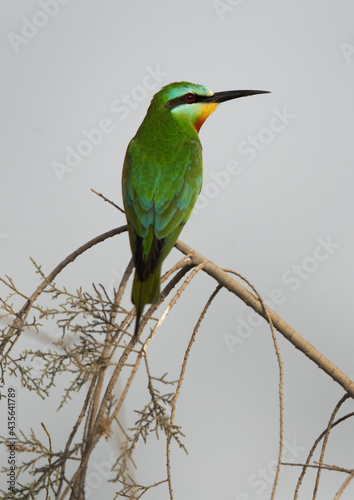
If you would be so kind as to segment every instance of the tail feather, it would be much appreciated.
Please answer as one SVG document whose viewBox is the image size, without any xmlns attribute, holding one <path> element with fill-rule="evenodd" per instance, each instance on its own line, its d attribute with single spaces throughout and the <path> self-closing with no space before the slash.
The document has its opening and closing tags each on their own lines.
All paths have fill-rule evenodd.
<svg viewBox="0 0 354 500">
<path fill-rule="evenodd" d="M 132 301 L 136 307 L 136 322 L 135 327 L 134 336 L 137 336 L 139 329 L 141 317 L 142 316 L 145 305 L 149 303 L 155 303 L 159 299 L 160 295 L 160 277 L 161 265 L 145 280 L 141 280 L 139 277 L 137 272 L 135 272 L 133 285 L 132 292 Z"/>
</svg>

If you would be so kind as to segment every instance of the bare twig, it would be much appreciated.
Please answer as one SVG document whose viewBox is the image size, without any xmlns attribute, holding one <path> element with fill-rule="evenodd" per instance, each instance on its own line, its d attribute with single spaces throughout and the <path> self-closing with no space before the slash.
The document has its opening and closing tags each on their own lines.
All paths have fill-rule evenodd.
<svg viewBox="0 0 354 500">
<path fill-rule="evenodd" d="M 334 498 L 334 500 L 339 500 L 344 491 L 354 477 L 354 470 L 353 470 L 343 483 L 340 488 L 336 494 Z"/>
<path fill-rule="evenodd" d="M 335 465 L 323 464 L 320 465 L 318 462 L 314 462 L 314 464 L 307 464 L 306 467 L 309 468 L 319 469 L 345 473 L 350 474 L 353 472 L 353 469 L 349 469 L 341 467 Z M 286 462 L 282 462 L 282 465 L 290 466 L 295 467 L 304 467 L 304 464 L 300 463 Z"/>
<path fill-rule="evenodd" d="M 124 214 L 125 214 L 125 212 L 122 208 L 117 205 L 112 201 L 105 197 L 102 193 L 98 193 L 98 192 L 91 188 L 91 191 L 95 194 L 100 197 L 105 201 L 107 202 L 113 206 L 117 209 Z"/>
<path fill-rule="evenodd" d="M 175 413 L 177 402 L 184 377 L 185 372 L 187 363 L 191 349 L 196 337 L 197 333 L 209 307 L 219 291 L 221 290 L 222 286 L 219 284 L 209 298 L 200 316 L 194 329 L 190 340 L 187 347 L 184 357 L 180 374 L 174 398 L 172 404 L 172 408 L 170 420 L 170 426 L 174 424 Z M 172 435 L 167 436 L 166 447 L 167 470 L 168 484 L 169 490 L 170 500 L 173 500 L 172 475 L 171 477 L 171 458 L 170 447 L 171 443 Z"/>
<path fill-rule="evenodd" d="M 320 479 L 322 466 L 324 459 L 325 452 L 327 444 L 332 427 L 335 417 L 343 403 L 349 398 L 349 394 L 345 394 L 340 400 L 337 404 L 332 413 L 327 427 L 323 442 L 319 462 L 319 467 L 317 473 L 314 489 L 313 496 L 313 500 L 316 500 Z"/>
<path fill-rule="evenodd" d="M 283 450 L 284 420 L 283 413 L 284 415 L 283 388 L 283 381 L 284 377 L 283 372 L 283 367 L 279 349 L 275 333 L 272 320 L 269 312 L 261 296 L 254 286 L 243 276 L 230 269 L 222 269 L 226 272 L 234 274 L 240 277 L 244 281 L 245 281 L 257 296 L 262 305 L 264 313 L 269 324 L 271 332 L 279 369 L 279 414 L 279 449 L 277 467 L 272 489 L 271 500 L 274 500 L 277 486 L 281 469 L 281 463 Z"/>
<path fill-rule="evenodd" d="M 190 260 L 186 262 L 183 258 L 180 262 L 181 264 L 183 261 L 183 265 L 181 268 L 176 274 L 168 283 L 162 291 L 159 301 L 156 303 L 151 305 L 142 319 L 140 324 L 139 333 L 143 331 L 149 319 L 165 300 L 169 294 L 172 290 L 185 275 L 194 267 Z M 179 263 L 177 263 L 175 267 L 177 270 L 177 266 Z M 164 281 L 164 277 L 161 279 Z"/>
<path fill-rule="evenodd" d="M 300 475 L 295 489 L 294 496 L 294 500 L 298 499 L 299 490 L 303 479 L 306 473 L 307 467 L 308 467 L 312 457 L 318 444 L 322 439 L 323 437 L 328 436 L 329 430 L 333 429 L 337 425 L 349 417 L 354 416 L 354 412 L 342 417 L 335 422 L 333 422 L 333 413 L 337 413 L 340 407 L 344 402 L 344 401 L 350 397 L 347 393 L 343 397 L 336 406 L 334 412 L 333 412 L 328 426 L 320 435 L 315 441 L 309 453 L 306 461 L 303 467 L 303 469 Z"/>
<path fill-rule="evenodd" d="M 85 401 L 78 418 L 75 424 L 67 442 L 65 447 L 64 454 L 65 456 L 70 448 L 73 439 L 81 423 L 82 422 L 91 398 L 95 383 L 95 379 L 93 379 L 90 384 L 90 386 L 86 396 Z M 61 469 L 60 480 L 58 488 L 57 497 L 63 499 L 65 498 L 66 494 L 62 497 L 59 496 L 63 485 L 63 480 L 65 476 L 65 462 L 63 462 Z M 69 485 L 68 484 L 66 492 L 69 490 Z"/>
</svg>

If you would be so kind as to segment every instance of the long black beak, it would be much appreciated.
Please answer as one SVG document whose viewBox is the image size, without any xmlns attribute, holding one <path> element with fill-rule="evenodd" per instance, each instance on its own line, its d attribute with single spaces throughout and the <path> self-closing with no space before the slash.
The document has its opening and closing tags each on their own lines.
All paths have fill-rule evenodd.
<svg viewBox="0 0 354 500">
<path fill-rule="evenodd" d="M 269 91 L 259 90 L 233 90 L 229 91 L 217 92 L 210 96 L 203 96 L 203 102 L 216 103 L 218 104 L 232 99 L 258 94 L 270 93 Z"/>
</svg>

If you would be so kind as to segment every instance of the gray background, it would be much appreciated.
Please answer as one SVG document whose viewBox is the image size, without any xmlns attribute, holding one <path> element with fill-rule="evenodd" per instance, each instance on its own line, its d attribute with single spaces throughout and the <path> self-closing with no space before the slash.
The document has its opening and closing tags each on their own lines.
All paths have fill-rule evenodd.
<svg viewBox="0 0 354 500">
<path fill-rule="evenodd" d="M 1 205 L 0 234 L 1 274 L 9 274 L 21 290 L 30 294 L 39 282 L 28 256 L 32 256 L 48 272 L 71 251 L 95 236 L 124 223 L 124 217 L 89 191 L 92 187 L 121 205 L 120 179 L 125 150 L 145 114 L 152 95 L 168 82 L 185 80 L 203 84 L 215 91 L 235 89 L 267 89 L 273 93 L 224 103 L 204 125 L 200 134 L 204 150 L 204 186 L 201 200 L 180 238 L 222 267 L 233 268 L 251 280 L 266 300 L 279 288 L 282 292 L 282 303 L 274 306 L 277 313 L 349 376 L 354 375 L 353 348 L 353 172 L 354 5 L 350 0 L 252 1 L 248 0 L 200 1 L 67 1 L 52 7 L 51 16 L 44 16 L 44 3 L 3 0 L 1 10 Z M 249 325 L 250 310 L 229 293 L 222 291 L 212 306 L 193 347 L 175 419 L 183 428 L 189 456 L 173 445 L 172 464 L 175 499 L 265 500 L 270 497 L 273 462 L 278 452 L 278 371 L 270 334 L 265 324 Z M 307 450 L 329 421 L 330 413 L 344 392 L 328 377 L 278 335 L 285 372 L 285 460 L 302 463 Z M 150 345 L 150 362 L 155 374 L 176 378 L 191 331 L 215 284 L 200 272 Z M 58 283 L 74 288 L 99 282 L 110 288 L 117 285 L 131 254 L 126 234 L 96 247 L 66 269 Z M 80 394 L 58 414 L 56 396 L 45 403 L 21 388 L 18 378 L 20 428 L 33 428 L 41 435 L 40 421 L 44 421 L 53 438 L 53 447 L 59 449 L 71 428 L 81 398 Z M 137 449 L 135 479 L 142 484 L 164 479 L 164 439 Z M 98 446 L 89 468 L 90 498 L 113 498 L 115 489 L 101 470 L 109 452 L 118 446 L 119 435 L 114 435 L 112 443 Z M 349 421 L 334 432 L 325 462 L 353 468 L 353 430 Z M 66 147 L 79 148 L 84 134 L 103 125 L 110 130 L 79 164 L 58 176 L 53 165 L 65 164 Z M 146 380 L 141 374 L 136 380 L 121 417 L 130 426 L 134 420 L 131 412 L 147 399 Z M 324 471 L 320 500 L 332 499 L 346 475 Z M 282 471 L 277 499 L 291 498 L 299 469 L 289 468 Z M 46 325 L 38 337 L 27 335 L 21 346 L 48 348 L 57 333 Z M 308 475 L 300 499 L 312 499 L 313 475 Z M 155 500 L 168 498 L 165 485 L 143 496 Z M 165 265 L 165 269 L 181 256 L 174 249 Z M 321 240 L 335 243 L 330 249 L 317 249 Z M 249 323 L 245 338 L 240 337 L 240 323 Z M 238 165 L 235 175 L 225 175 L 229 164 Z M 288 117 L 283 123 L 274 117 L 285 110 Z M 354 484 L 341 498 L 353 498 Z M 129 96 L 129 105 L 122 111 L 124 96 Z M 248 143 L 256 136 L 258 149 Z M 31 30 L 27 22 L 43 25 Z M 349 402 L 343 412 L 353 408 Z"/>
</svg>

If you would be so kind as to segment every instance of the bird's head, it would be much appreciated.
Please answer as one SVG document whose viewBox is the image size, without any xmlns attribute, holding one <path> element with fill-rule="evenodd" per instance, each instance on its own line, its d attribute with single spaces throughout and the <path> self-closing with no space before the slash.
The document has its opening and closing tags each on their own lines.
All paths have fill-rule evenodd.
<svg viewBox="0 0 354 500">
<path fill-rule="evenodd" d="M 193 127 L 198 132 L 206 119 L 217 107 L 221 103 L 236 98 L 258 94 L 268 93 L 268 91 L 256 90 L 233 90 L 213 93 L 211 90 L 204 86 L 187 82 L 177 82 L 165 86 L 155 95 L 152 104 L 155 102 L 159 107 L 164 107 L 178 120 L 186 123 Z"/>
</svg>

